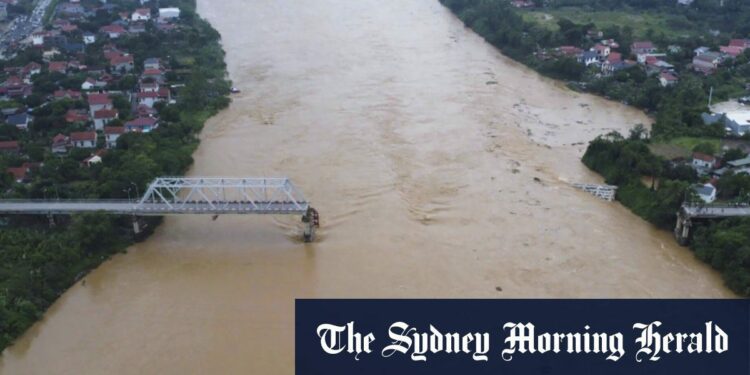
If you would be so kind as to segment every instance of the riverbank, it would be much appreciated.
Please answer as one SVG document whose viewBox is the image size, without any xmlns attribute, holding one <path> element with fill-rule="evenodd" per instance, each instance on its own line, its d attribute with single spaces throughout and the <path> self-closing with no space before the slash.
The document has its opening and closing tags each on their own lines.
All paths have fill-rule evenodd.
<svg viewBox="0 0 750 375">
<path fill-rule="evenodd" d="M 745 95 L 750 88 L 750 50 L 745 47 L 750 41 L 742 38 L 748 33 L 742 23 L 725 21 L 728 12 L 736 12 L 738 20 L 750 16 L 750 6 L 733 3 L 733 10 L 696 3 L 688 7 L 675 4 L 641 2 L 606 6 L 593 1 L 584 1 L 572 6 L 580 14 L 617 9 L 620 14 L 647 15 L 665 21 L 678 14 L 682 19 L 682 27 L 688 26 L 694 29 L 696 34 L 666 33 L 634 31 L 631 23 L 616 24 L 606 14 L 597 19 L 600 24 L 589 22 L 577 23 L 564 17 L 556 19 L 552 28 L 543 18 L 531 16 L 536 10 L 522 10 L 505 1 L 440 0 L 464 23 L 505 54 L 547 76 L 566 81 L 570 87 L 634 106 L 652 114 L 655 120 L 650 134 L 661 140 L 687 136 L 720 138 L 725 135 L 724 126 L 706 126 L 700 114 L 708 110 L 709 96 L 715 102 Z M 540 10 L 554 10 L 565 7 L 559 4 L 539 5 Z M 713 58 L 710 68 L 702 69 L 700 60 Z M 734 50 L 725 43 L 742 45 Z M 735 132 L 726 136 L 740 137 L 742 133 Z"/>
<path fill-rule="evenodd" d="M 154 104 L 148 119 L 158 119 L 160 126 L 152 131 L 122 134 L 117 140 L 118 146 L 101 151 L 103 158 L 98 165 L 87 165 L 81 160 L 91 154 L 89 150 L 74 149 L 62 156 L 42 153 L 27 182 L 4 185 L 3 198 L 29 198 L 42 199 L 54 193 L 60 199 L 72 199 L 84 197 L 103 199 L 128 199 L 138 191 L 145 191 L 146 184 L 160 175 L 183 175 L 192 163 L 192 154 L 199 144 L 198 136 L 206 120 L 228 105 L 229 83 L 226 79 L 226 68 L 218 34 L 210 25 L 195 14 L 195 0 L 180 0 L 175 3 L 183 13 L 175 31 L 153 31 L 158 38 L 143 34 L 131 35 L 111 41 L 110 49 L 120 49 L 142 61 L 148 58 L 157 59 L 170 68 L 160 85 L 176 97 L 175 102 Z M 85 278 L 87 273 L 134 243 L 130 218 L 116 218 L 93 214 L 57 219 L 57 225 L 49 228 L 47 218 L 15 217 L 0 231 L 0 272 L 3 276 L 0 282 L 0 350 L 4 348 L 45 314 L 45 310 L 73 284 Z M 48 144 L 51 135 L 64 131 L 55 127 L 62 116 L 41 107 L 34 112 L 35 120 L 27 133 L 20 135 L 22 144 L 28 149 Z M 148 229 L 139 239 L 145 239 L 162 221 L 154 219 L 147 221 Z M 124 108 L 119 108 L 123 121 L 130 111 L 130 102 L 124 101 Z M 87 75 L 70 73 L 69 80 L 85 79 Z M 124 125 L 118 117 L 110 122 L 109 126 Z M 170 92 L 169 86 L 182 86 L 179 92 Z M 101 43 L 87 47 L 90 51 L 102 48 Z M 61 104 L 82 107 L 83 103 L 66 102 Z M 0 162 L 21 163 L 17 158 Z M 133 90 L 124 83 L 118 83 L 122 87 Z M 135 82 L 134 76 L 129 76 L 130 82 Z M 119 96 L 115 100 L 125 99 Z"/>
<path fill-rule="evenodd" d="M 691 190 L 691 185 L 699 182 L 698 178 L 690 167 L 667 162 L 661 158 L 652 154 L 649 149 L 649 141 L 636 134 L 626 138 L 615 136 L 599 137 L 591 142 L 582 160 L 590 168 L 605 177 L 607 183 L 618 185 L 617 199 L 636 214 L 659 228 L 670 231 L 674 228 L 675 214 L 685 201 L 701 204 L 706 204 Z M 697 257 L 721 272 L 727 286 L 740 295 L 745 297 L 750 296 L 750 265 L 746 260 L 750 238 L 750 218 L 727 218 L 722 220 L 700 221 L 696 220 L 692 224 L 690 249 Z M 735 176 L 728 174 L 715 183 L 722 190 L 722 194 L 730 196 L 750 187 L 750 176 L 739 174 Z M 650 186 L 643 184 L 644 176 L 649 176 Z M 736 200 L 728 204 L 748 204 Z"/>
<path fill-rule="evenodd" d="M 675 89 L 660 87 L 656 79 L 648 79 L 640 66 L 633 66 L 628 76 L 641 75 L 648 92 L 647 102 L 631 101 L 637 106 L 656 111 L 653 129 L 644 128 L 640 132 L 628 135 L 632 139 L 624 140 L 614 135 L 598 138 L 590 143 L 582 162 L 604 177 L 608 183 L 618 185 L 617 200 L 636 214 L 659 228 L 670 230 L 674 224 L 674 215 L 689 192 L 691 184 L 710 182 L 708 177 L 701 178 L 687 165 L 678 161 L 669 161 L 655 155 L 648 149 L 649 136 L 654 135 L 662 140 L 677 136 L 717 136 L 724 133 L 722 127 L 704 125 L 699 114 L 706 109 L 705 92 L 701 86 L 704 79 L 718 85 L 718 80 L 685 74 Z M 589 69 L 579 62 L 568 58 L 552 58 L 551 62 L 540 59 L 539 46 L 549 41 L 533 40 L 540 34 L 533 32 L 531 25 L 506 2 L 469 2 L 462 0 L 440 0 L 466 24 L 492 44 L 515 59 L 553 78 L 579 78 Z M 735 292 L 745 296 L 750 295 L 750 264 L 743 264 L 741 252 L 733 251 L 733 247 L 741 246 L 742 240 L 728 245 L 716 237 L 728 233 L 743 238 L 746 225 L 744 220 L 731 220 L 722 224 L 720 231 L 710 223 L 697 230 L 695 245 L 691 248 L 698 257 L 722 272 L 727 283 Z M 750 183 L 727 174 L 716 184 L 730 186 L 740 193 L 750 188 Z M 603 95 L 610 78 L 594 78 L 590 86 L 592 92 Z M 661 182 L 648 189 L 640 180 L 645 176 Z M 634 84 L 624 89 L 640 95 L 644 89 Z M 550 39 L 554 37 L 553 31 L 547 30 L 540 35 Z M 589 25 L 580 32 L 596 31 L 596 25 Z M 733 200 L 740 202 L 748 198 L 737 195 Z M 627 76 L 614 79 L 629 81 Z M 529 52 L 535 43 L 536 53 Z M 720 149 L 708 154 L 718 153 Z"/>
</svg>

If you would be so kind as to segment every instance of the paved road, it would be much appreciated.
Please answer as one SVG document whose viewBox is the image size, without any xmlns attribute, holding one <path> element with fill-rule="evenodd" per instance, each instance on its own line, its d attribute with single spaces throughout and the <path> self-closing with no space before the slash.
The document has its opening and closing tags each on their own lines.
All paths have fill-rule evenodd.
<svg viewBox="0 0 750 375">
<path fill-rule="evenodd" d="M 11 44 L 20 42 L 27 38 L 36 31 L 42 28 L 45 14 L 52 0 L 40 0 L 32 12 L 30 16 L 21 16 L 12 21 L 8 29 L 0 38 L 0 54 L 4 55 L 7 49 Z"/>
</svg>

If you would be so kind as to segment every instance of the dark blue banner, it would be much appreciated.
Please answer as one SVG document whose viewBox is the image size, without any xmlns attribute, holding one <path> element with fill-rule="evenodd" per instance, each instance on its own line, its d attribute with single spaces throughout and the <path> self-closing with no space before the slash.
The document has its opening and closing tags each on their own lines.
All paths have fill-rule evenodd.
<svg viewBox="0 0 750 375">
<path fill-rule="evenodd" d="M 610 374 L 750 374 L 750 301 L 746 300 L 296 300 L 296 374 Z"/>
</svg>

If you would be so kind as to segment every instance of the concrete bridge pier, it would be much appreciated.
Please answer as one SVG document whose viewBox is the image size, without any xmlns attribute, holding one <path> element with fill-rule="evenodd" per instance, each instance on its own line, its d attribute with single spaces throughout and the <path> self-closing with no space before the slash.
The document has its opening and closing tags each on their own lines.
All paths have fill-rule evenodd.
<svg viewBox="0 0 750 375">
<path fill-rule="evenodd" d="M 301 219 L 304 224 L 303 235 L 304 242 L 309 243 L 315 241 L 315 231 L 319 226 L 319 216 L 318 211 L 311 207 L 308 207 L 308 209 Z"/>
<path fill-rule="evenodd" d="M 139 220 L 137 216 L 132 216 L 133 231 L 136 236 L 140 234 L 141 232 L 141 228 Z"/>
<path fill-rule="evenodd" d="M 675 238 L 680 245 L 685 247 L 689 242 L 690 230 L 692 223 L 689 216 L 684 216 L 680 211 L 677 215 L 677 221 L 676 226 L 674 232 Z"/>
</svg>

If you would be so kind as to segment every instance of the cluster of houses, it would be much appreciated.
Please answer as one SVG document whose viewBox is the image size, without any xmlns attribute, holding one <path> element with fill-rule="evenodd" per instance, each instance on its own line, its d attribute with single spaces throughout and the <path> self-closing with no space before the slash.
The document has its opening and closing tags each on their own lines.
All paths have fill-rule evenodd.
<svg viewBox="0 0 750 375">
<path fill-rule="evenodd" d="M 91 151 L 91 156 L 84 160 L 83 164 L 90 166 L 101 162 L 106 150 L 117 147 L 118 138 L 127 133 L 147 133 L 159 128 L 159 119 L 156 104 L 174 102 L 166 77 L 169 68 L 158 58 L 145 58 L 141 69 L 136 69 L 134 55 L 116 46 L 114 40 L 129 34 L 145 32 L 147 24 L 164 31 L 176 30 L 181 11 L 177 8 L 138 8 L 131 12 L 118 13 L 120 19 L 100 28 L 98 33 L 82 33 L 75 24 L 103 10 L 112 12 L 116 7 L 105 0 L 100 0 L 101 4 L 93 8 L 89 5 L 85 6 L 78 0 L 60 1 L 50 30 L 34 33 L 27 47 L 38 48 L 42 53 L 42 60 L 17 67 L 6 67 L 4 71 L 6 78 L 0 85 L 0 103 L 16 103 L 31 95 L 33 91 L 32 77 L 43 72 L 65 74 L 85 74 L 86 78 L 78 89 L 66 89 L 60 88 L 47 98 L 44 105 L 57 100 L 68 99 L 85 102 L 88 108 L 68 110 L 64 117 L 69 129 L 82 129 L 68 134 L 60 133 L 53 137 L 49 146 L 54 155 L 64 155 L 72 149 L 85 149 Z M 6 124 L 13 125 L 22 130 L 27 130 L 32 121 L 31 110 L 19 105 L 3 105 L 1 110 Z M 84 64 L 86 47 L 98 42 L 104 43 L 102 50 L 107 65 L 101 66 L 88 66 Z M 21 166 L 6 170 L 20 183 L 29 181 L 30 174 L 37 164 L 26 163 Z M 22 155 L 24 151 L 18 141 L 1 141 L 0 153 Z M 121 77 L 139 71 L 136 85 L 130 90 L 119 90 Z M 130 103 L 130 116 L 124 119 L 113 104 L 117 97 L 122 98 L 121 102 Z M 145 7 L 151 0 L 131 0 Z M 64 49 L 72 43 L 76 47 Z"/>
<path fill-rule="evenodd" d="M 721 63 L 729 59 L 733 59 L 744 53 L 746 49 L 750 48 L 750 39 L 732 39 L 727 46 L 720 46 L 720 51 L 713 51 L 709 48 L 704 46 L 696 48 L 694 51 L 694 56 L 692 62 L 692 66 L 694 71 L 709 75 L 714 74 L 718 69 Z"/>
<path fill-rule="evenodd" d="M 673 65 L 664 61 L 665 53 L 660 53 L 651 41 L 636 41 L 630 46 L 631 56 L 625 56 L 619 50 L 620 46 L 618 42 L 612 39 L 602 39 L 587 50 L 574 46 L 560 46 L 553 51 L 553 55 L 574 58 L 580 63 L 588 67 L 593 66 L 600 69 L 602 75 L 608 76 L 618 71 L 639 65 L 643 67 L 649 75 L 657 75 L 662 86 L 666 87 L 678 83 L 678 78 Z M 600 31 L 590 31 L 588 35 L 594 38 L 604 36 Z M 670 48 L 677 48 L 675 45 Z"/>
<path fill-rule="evenodd" d="M 589 40 L 600 40 L 587 50 L 576 46 L 566 45 L 560 46 L 551 51 L 544 50 L 537 52 L 537 56 L 543 59 L 554 57 L 569 57 L 588 67 L 592 66 L 600 69 L 602 76 L 608 76 L 618 71 L 639 65 L 650 75 L 657 76 L 662 86 L 667 87 L 676 84 L 679 80 L 679 74 L 673 65 L 666 61 L 667 53 L 677 53 L 681 52 L 681 46 L 671 45 L 666 48 L 666 52 L 660 51 L 653 42 L 646 40 L 633 42 L 630 46 L 630 56 L 624 56 L 618 50 L 620 46 L 615 40 L 609 39 L 600 39 L 604 37 L 602 32 L 595 30 L 590 30 L 587 35 Z M 743 53 L 750 45 L 750 39 L 732 39 L 727 46 L 721 46 L 719 51 L 712 51 L 707 47 L 700 47 L 694 50 L 694 57 L 688 68 L 707 75 L 715 73 L 723 61 L 735 58 Z"/>
<path fill-rule="evenodd" d="M 617 52 L 619 45 L 613 39 L 605 39 L 597 43 L 587 51 L 574 46 L 561 46 L 554 51 L 559 55 L 576 58 L 583 65 L 600 67 L 603 75 L 609 75 L 617 71 L 637 65 L 641 66 L 649 75 L 656 76 L 663 87 L 675 85 L 679 80 L 679 74 L 673 65 L 665 61 L 667 54 L 659 51 L 652 41 L 637 41 L 631 44 L 630 48 L 632 60 L 624 59 L 621 53 Z M 727 46 L 721 46 L 719 51 L 713 51 L 707 47 L 699 47 L 694 50 L 692 62 L 687 68 L 706 75 L 714 74 L 719 68 L 720 64 L 729 59 L 734 59 L 750 47 L 750 39 L 732 39 Z M 710 125 L 722 120 L 727 132 L 737 136 L 742 136 L 750 133 L 750 111 L 743 110 L 717 114 L 704 114 L 704 122 Z M 673 45 L 666 48 L 669 53 L 680 53 L 680 46 Z M 602 37 L 601 33 L 591 30 L 589 37 Z"/>
<path fill-rule="evenodd" d="M 716 186 L 719 179 L 729 172 L 736 174 L 750 174 L 750 156 L 737 160 L 723 162 L 723 161 L 715 156 L 698 152 L 694 152 L 692 156 L 691 167 L 701 176 L 710 178 L 709 182 L 694 187 L 695 192 L 705 203 L 711 203 L 715 201 L 717 192 Z"/>
</svg>

